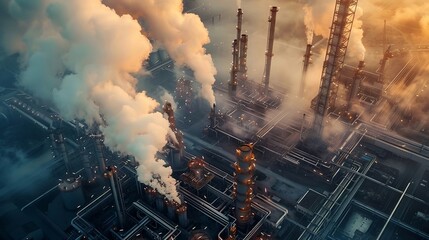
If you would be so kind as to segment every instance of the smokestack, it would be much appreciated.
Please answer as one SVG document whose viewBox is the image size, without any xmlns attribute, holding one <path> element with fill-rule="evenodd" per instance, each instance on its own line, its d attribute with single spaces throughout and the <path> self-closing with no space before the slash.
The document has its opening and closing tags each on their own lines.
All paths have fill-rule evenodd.
<svg viewBox="0 0 429 240">
<path fill-rule="evenodd" d="M 178 205 L 175 201 L 173 201 L 165 200 L 165 204 L 167 207 L 167 215 L 169 219 L 174 220 L 175 216 L 176 216 L 176 212 Z"/>
<path fill-rule="evenodd" d="M 365 65 L 365 62 L 363 61 L 359 61 L 359 63 L 355 73 L 353 77 L 349 94 L 348 102 L 348 106 L 347 107 L 349 112 L 351 110 L 352 104 L 354 99 L 357 95 L 359 93 L 360 87 L 363 77 L 363 69 Z"/>
<path fill-rule="evenodd" d="M 238 225 L 244 227 L 251 219 L 252 215 L 251 208 L 251 204 L 253 197 L 253 184 L 254 186 L 253 176 L 255 168 L 255 160 L 253 152 L 253 144 L 244 144 L 236 149 L 236 154 L 237 160 L 234 164 L 235 169 L 234 176 L 235 180 L 234 185 L 233 194 L 235 198 L 235 213 Z"/>
<path fill-rule="evenodd" d="M 115 204 L 116 211 L 118 219 L 118 223 L 120 228 L 124 228 L 125 222 L 125 208 L 123 194 L 121 184 L 118 177 L 117 172 L 117 168 L 114 166 L 109 166 L 104 173 L 104 176 L 109 179 L 111 189 Z"/>
<path fill-rule="evenodd" d="M 94 182 L 96 178 L 93 171 L 91 164 L 91 162 L 88 157 L 88 156 L 85 151 L 86 150 L 82 150 L 81 155 L 82 153 L 82 158 L 83 166 L 85 170 L 85 174 L 86 180 L 88 183 L 92 183 Z"/>
<path fill-rule="evenodd" d="M 165 208 L 164 196 L 158 193 L 156 196 L 155 201 L 156 208 L 159 212 L 163 212 Z"/>
<path fill-rule="evenodd" d="M 70 171 L 70 165 L 69 161 L 68 154 L 65 147 L 63 135 L 61 133 L 57 132 L 56 134 L 50 134 L 50 135 L 52 142 L 54 148 L 58 149 L 57 153 L 55 154 L 61 154 L 66 169 L 66 173 L 69 173 Z"/>
<path fill-rule="evenodd" d="M 182 227 L 186 227 L 188 225 L 187 208 L 186 204 L 184 203 L 182 203 L 176 210 L 178 215 L 179 225 Z"/>
<path fill-rule="evenodd" d="M 238 57 L 239 59 L 238 52 L 238 41 L 239 40 L 235 39 L 232 44 L 232 54 L 233 58 L 231 70 L 230 83 L 229 81 L 230 87 L 230 94 L 235 96 L 238 83 L 237 81 L 238 65 Z"/>
<path fill-rule="evenodd" d="M 69 175 L 58 184 L 58 187 L 60 191 L 64 206 L 67 210 L 75 210 L 81 206 L 85 205 L 85 200 L 81 185 L 81 177 L 79 176 Z"/>
<path fill-rule="evenodd" d="M 171 131 L 174 133 L 175 141 L 173 138 L 171 142 L 173 146 L 173 147 L 169 153 L 170 155 L 170 164 L 173 170 L 176 170 L 182 167 L 182 163 L 181 161 L 183 154 L 184 149 L 183 136 L 181 132 L 177 129 L 174 115 L 174 111 L 171 103 L 167 101 L 164 105 L 163 108 L 163 112 L 167 114 L 168 115 L 168 119 Z"/>
<path fill-rule="evenodd" d="M 270 73 L 271 69 L 271 62 L 273 54 L 274 33 L 275 33 L 276 14 L 278 11 L 278 7 L 274 6 L 270 9 L 271 13 L 268 19 L 269 25 L 268 37 L 267 42 L 267 49 L 265 54 L 266 56 L 265 67 L 263 79 L 264 87 L 264 94 L 267 95 L 269 90 Z"/>
<path fill-rule="evenodd" d="M 240 40 L 239 62 L 239 75 L 238 79 L 242 81 L 248 80 L 247 79 L 247 57 L 248 39 L 248 35 L 246 34 L 242 34 Z"/>
<path fill-rule="evenodd" d="M 243 12 L 241 8 L 238 8 L 237 13 L 237 27 L 236 25 L 237 34 L 236 38 L 239 42 L 241 36 L 242 26 L 242 22 Z M 240 45 L 240 41 L 238 44 Z"/>
<path fill-rule="evenodd" d="M 149 204 L 149 205 L 153 206 L 155 202 L 155 197 L 156 199 L 157 194 L 156 190 L 148 186 L 143 190 L 145 190 L 145 194 L 147 201 Z"/>
<path fill-rule="evenodd" d="M 209 121 L 210 119 L 210 128 L 215 128 L 216 126 L 216 104 L 213 104 L 213 107 L 211 109 L 209 119 L 210 117 Z"/>
<path fill-rule="evenodd" d="M 100 175 L 103 174 L 106 169 L 106 163 L 103 154 L 103 148 L 101 140 L 102 136 L 103 135 L 96 135 L 95 138 L 95 151 L 98 162 L 98 164 Z"/>
<path fill-rule="evenodd" d="M 311 59 L 312 53 L 311 48 L 312 50 L 312 46 L 311 44 L 307 44 L 306 51 L 304 55 L 303 66 L 302 75 L 299 92 L 299 97 L 301 97 L 301 99 L 304 95 L 306 78 L 307 73 L 309 65 L 311 64 Z"/>
</svg>

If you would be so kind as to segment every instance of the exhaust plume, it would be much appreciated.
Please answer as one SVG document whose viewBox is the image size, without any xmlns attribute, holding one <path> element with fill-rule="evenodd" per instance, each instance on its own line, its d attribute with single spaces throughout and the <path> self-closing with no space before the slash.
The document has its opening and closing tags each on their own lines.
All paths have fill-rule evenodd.
<svg viewBox="0 0 429 240">
<path fill-rule="evenodd" d="M 128 15 L 118 16 L 115 11 L 102 4 L 100 0 L 87 1 L 83 0 L 66 1 L 54 0 L 42 0 L 38 1 L 28 0 L 7 0 L 0 4 L 8 7 L 7 16 L 1 16 L 18 29 L 2 39 L 2 47 L 9 53 L 19 53 L 21 57 L 22 70 L 19 83 L 37 96 L 53 102 L 64 118 L 70 120 L 76 118 L 84 119 L 88 124 L 105 122 L 101 129 L 105 137 L 105 143 L 111 150 L 134 156 L 139 163 L 137 170 L 140 181 L 154 188 L 171 200 L 180 202 L 175 185 L 176 181 L 171 177 L 172 169 L 163 167 L 165 161 L 155 158 L 156 153 L 164 148 L 169 128 L 169 123 L 160 112 L 155 112 L 158 103 L 143 92 L 135 92 L 136 79 L 130 74 L 139 72 L 143 61 L 147 58 L 152 49 L 149 40 L 141 34 L 142 30 L 138 22 Z M 2 33 L 6 34 L 10 33 L 2 29 Z M 8 40 L 16 43 L 11 44 Z"/>
<path fill-rule="evenodd" d="M 144 21 L 144 25 L 147 29 L 149 35 L 161 45 L 161 47 L 165 48 L 173 60 L 180 66 L 186 66 L 193 70 L 196 79 L 201 85 L 201 96 L 207 100 L 212 105 L 215 101 L 212 85 L 214 84 L 216 71 L 210 54 L 206 54 L 206 50 L 203 46 L 210 42 L 208 31 L 204 26 L 198 15 L 191 13 L 183 13 L 183 4 L 182 0 L 155 1 L 151 0 L 105 0 L 104 2 L 116 10 L 119 14 L 130 14 L 135 18 L 140 18 Z"/>
<path fill-rule="evenodd" d="M 365 54 L 366 50 L 364 46 L 362 41 L 363 37 L 362 21 L 361 18 L 363 15 L 363 10 L 362 8 L 358 6 L 356 10 L 355 16 L 349 42 L 349 51 L 350 56 L 354 58 L 358 58 L 359 61 L 363 61 L 365 57 Z"/>
<path fill-rule="evenodd" d="M 236 0 L 236 2 L 237 8 L 241 8 L 242 5 L 241 0 Z"/>
<path fill-rule="evenodd" d="M 304 12 L 304 22 L 306 29 L 307 44 L 311 44 L 313 43 L 313 39 L 314 25 L 312 15 L 313 15 L 312 11 L 312 7 L 307 4 L 305 4 L 303 8 Z"/>
</svg>

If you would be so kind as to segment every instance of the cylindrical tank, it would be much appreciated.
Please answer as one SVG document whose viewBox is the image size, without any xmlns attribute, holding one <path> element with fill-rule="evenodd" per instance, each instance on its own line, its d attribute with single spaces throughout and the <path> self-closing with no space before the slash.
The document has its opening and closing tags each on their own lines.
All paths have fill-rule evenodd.
<svg viewBox="0 0 429 240">
<path fill-rule="evenodd" d="M 68 210 L 75 210 L 79 207 L 85 204 L 85 200 L 81 185 L 81 177 L 79 176 L 69 176 L 59 182 L 58 187 L 61 193 L 61 197 L 63 201 L 64 207 Z"/>
<path fill-rule="evenodd" d="M 178 206 L 176 211 L 178 216 L 179 224 L 182 227 L 186 227 L 188 225 L 187 208 L 187 207 L 185 203 L 182 203 L 182 204 Z"/>
</svg>

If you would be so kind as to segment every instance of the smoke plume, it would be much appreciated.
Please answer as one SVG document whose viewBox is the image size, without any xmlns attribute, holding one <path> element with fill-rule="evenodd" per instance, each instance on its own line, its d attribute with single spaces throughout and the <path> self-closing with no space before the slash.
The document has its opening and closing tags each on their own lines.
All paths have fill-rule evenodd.
<svg viewBox="0 0 429 240">
<path fill-rule="evenodd" d="M 65 119 L 81 118 L 90 124 L 104 120 L 105 124 L 101 129 L 105 137 L 105 143 L 111 150 L 134 156 L 139 163 L 137 170 L 140 181 L 155 188 L 170 199 L 180 202 L 175 186 L 175 181 L 171 176 L 171 168 L 165 168 L 163 160 L 159 160 L 154 156 L 166 145 L 166 137 L 169 130 L 169 123 L 160 112 L 154 112 L 159 103 L 147 96 L 145 92 L 135 92 L 136 79 L 130 74 L 139 72 L 143 61 L 147 58 L 152 49 L 149 40 L 143 35 L 140 24 L 129 15 L 118 16 L 115 11 L 102 4 L 100 0 L 87 1 L 83 0 L 66 1 L 54 0 L 42 0 L 38 1 L 26 0 L 3 0 L 2 5 L 8 7 L 7 22 L 18 29 L 10 34 L 2 29 L 7 36 L 2 37 L 3 47 L 10 53 L 18 52 L 22 59 L 22 70 L 19 83 L 37 96 L 53 102 Z"/>
<path fill-rule="evenodd" d="M 206 54 L 206 50 L 203 46 L 210 42 L 208 32 L 201 21 L 198 15 L 190 13 L 183 13 L 183 5 L 182 0 L 165 0 L 161 1 L 145 0 L 105 0 L 104 2 L 116 10 L 119 14 L 130 14 L 135 18 L 141 18 L 144 22 L 150 37 L 158 42 L 169 54 L 176 63 L 181 66 L 186 66 L 193 70 L 196 79 L 202 86 L 201 95 L 211 104 L 215 103 L 214 93 L 212 87 L 215 81 L 216 68 L 215 68 L 210 54 Z"/>
<path fill-rule="evenodd" d="M 365 47 L 362 42 L 363 36 L 362 22 L 361 18 L 363 15 L 363 11 L 361 7 L 357 7 L 357 9 L 355 15 L 353 26 L 351 33 L 348 48 L 349 46 L 349 56 L 354 58 L 358 58 L 359 61 L 363 61 L 365 57 L 365 53 L 366 51 Z"/>
<path fill-rule="evenodd" d="M 241 1 L 242 0 L 236 0 L 236 2 L 237 8 L 241 8 L 241 4 L 242 6 Z"/>
<path fill-rule="evenodd" d="M 304 12 L 304 22 L 306 29 L 307 44 L 312 44 L 313 42 L 313 33 L 314 25 L 312 15 L 313 15 L 312 11 L 312 7 L 311 7 L 307 4 L 305 4 L 303 8 Z"/>
</svg>

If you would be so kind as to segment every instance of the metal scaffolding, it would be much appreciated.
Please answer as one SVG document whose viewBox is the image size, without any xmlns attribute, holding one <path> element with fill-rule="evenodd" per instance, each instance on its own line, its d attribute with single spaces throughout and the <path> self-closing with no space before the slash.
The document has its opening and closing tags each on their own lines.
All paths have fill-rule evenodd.
<svg viewBox="0 0 429 240">
<path fill-rule="evenodd" d="M 315 118 L 313 126 L 314 133 L 318 136 L 321 136 L 323 128 L 324 117 L 330 110 L 334 109 L 338 87 L 337 74 L 343 66 L 354 18 L 358 1 L 359 0 L 337 0 L 336 3 L 331 27 L 329 40 L 322 72 L 321 82 L 317 99 L 317 103 L 315 107 Z"/>
</svg>

